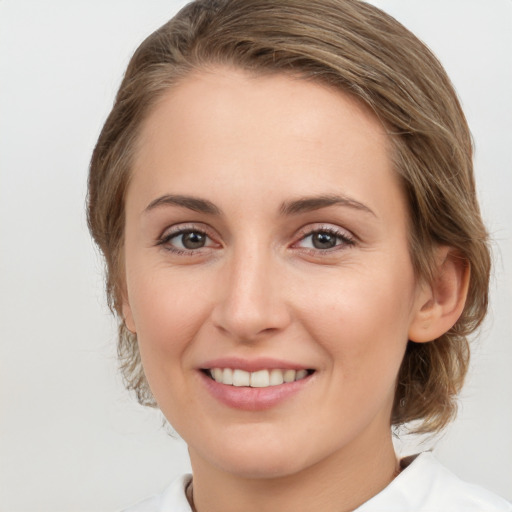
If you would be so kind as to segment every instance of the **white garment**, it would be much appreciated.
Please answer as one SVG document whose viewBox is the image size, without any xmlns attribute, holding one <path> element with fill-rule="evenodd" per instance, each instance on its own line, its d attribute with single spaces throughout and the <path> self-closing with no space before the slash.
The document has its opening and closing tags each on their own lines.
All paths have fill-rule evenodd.
<svg viewBox="0 0 512 512">
<path fill-rule="evenodd" d="M 478 486 L 462 481 L 438 462 L 430 452 L 426 452 L 419 455 L 383 490 L 364 504 L 357 508 L 355 512 L 512 512 L 512 504 L 500 497 Z M 191 512 L 185 493 L 185 488 L 191 479 L 191 475 L 184 475 L 177 479 L 161 494 L 150 498 L 123 512 Z"/>
</svg>

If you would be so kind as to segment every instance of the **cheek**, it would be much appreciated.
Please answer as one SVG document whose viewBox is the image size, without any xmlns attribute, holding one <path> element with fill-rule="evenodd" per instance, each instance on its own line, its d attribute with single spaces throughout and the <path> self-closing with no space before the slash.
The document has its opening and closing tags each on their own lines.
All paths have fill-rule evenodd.
<svg viewBox="0 0 512 512">
<path fill-rule="evenodd" d="M 183 363 L 183 356 L 200 327 L 205 314 L 206 305 L 191 288 L 190 280 L 184 282 L 177 276 L 171 276 L 170 272 L 157 270 L 153 272 L 147 271 L 138 275 L 133 272 L 129 288 L 129 296 L 142 359 L 149 380 L 153 379 L 151 373 L 158 368 L 164 372 L 167 367 Z"/>
<path fill-rule="evenodd" d="M 166 283 L 162 278 L 152 280 L 145 277 L 140 285 L 133 288 L 133 297 L 136 298 L 134 306 L 134 318 L 137 328 L 137 337 L 142 364 L 147 381 L 154 397 L 162 410 L 171 423 L 178 429 L 179 422 L 175 412 L 184 410 L 189 405 L 181 398 L 188 396 L 186 376 L 190 370 L 189 354 L 200 325 L 202 314 L 199 301 L 193 300 L 194 294 L 184 294 L 178 283 Z"/>
<path fill-rule="evenodd" d="M 349 269 L 345 275 L 325 282 L 308 302 L 310 309 L 304 322 L 311 334 L 331 356 L 332 364 L 339 367 L 344 379 L 365 379 L 370 381 L 378 376 L 395 375 L 401 362 L 405 350 L 412 308 L 414 284 L 414 277 L 408 266 L 389 265 L 382 262 L 377 267 L 380 271 Z"/>
</svg>

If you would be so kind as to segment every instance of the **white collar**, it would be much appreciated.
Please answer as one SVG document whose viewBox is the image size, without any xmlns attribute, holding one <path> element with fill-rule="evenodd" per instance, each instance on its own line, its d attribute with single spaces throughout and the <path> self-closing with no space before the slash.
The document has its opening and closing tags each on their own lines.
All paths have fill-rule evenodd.
<svg viewBox="0 0 512 512">
<path fill-rule="evenodd" d="M 437 461 L 431 452 L 426 452 L 403 460 L 405 467 L 402 471 L 386 488 L 356 509 L 354 512 L 512 512 L 512 504 L 492 493 L 478 486 L 462 481 Z M 173 481 L 162 494 L 148 499 L 123 512 L 192 512 L 184 491 L 193 476 L 186 474 Z"/>
</svg>

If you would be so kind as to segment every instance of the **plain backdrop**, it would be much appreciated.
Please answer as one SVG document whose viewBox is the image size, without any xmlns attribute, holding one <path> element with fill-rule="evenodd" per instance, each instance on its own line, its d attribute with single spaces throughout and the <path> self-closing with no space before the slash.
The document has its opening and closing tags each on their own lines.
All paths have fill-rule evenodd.
<svg viewBox="0 0 512 512">
<path fill-rule="evenodd" d="M 114 511 L 164 487 L 175 476 L 189 469 L 184 443 L 167 435 L 159 412 L 142 408 L 122 387 L 115 356 L 116 328 L 103 299 L 102 263 L 88 236 L 84 214 L 88 160 L 130 55 L 143 38 L 166 21 L 185 2 L 169 0 L 0 0 L 0 510 L 7 512 Z M 434 50 L 446 67 L 458 91 L 474 135 L 476 150 L 476 172 L 483 214 L 494 239 L 495 260 L 491 316 L 473 345 L 474 355 L 471 374 L 461 400 L 460 417 L 434 448 L 440 460 L 466 480 L 473 480 L 512 500 L 512 203 L 512 0 L 373 0 L 378 5 L 409 27 Z M 404 454 L 433 445 L 416 446 L 416 439 L 397 446 Z"/>
</svg>

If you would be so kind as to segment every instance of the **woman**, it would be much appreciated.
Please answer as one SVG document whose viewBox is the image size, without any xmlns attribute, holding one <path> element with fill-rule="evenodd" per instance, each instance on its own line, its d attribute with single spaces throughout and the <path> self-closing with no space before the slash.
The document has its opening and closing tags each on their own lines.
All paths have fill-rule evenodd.
<svg viewBox="0 0 512 512">
<path fill-rule="evenodd" d="M 188 445 L 193 473 L 132 510 L 364 510 L 512 510 L 507 501 L 455 478 L 428 454 L 398 462 L 393 449 L 390 429 L 416 420 L 415 432 L 438 433 L 454 416 L 454 402 L 467 370 L 469 353 L 466 337 L 479 326 L 486 312 L 490 262 L 486 231 L 481 221 L 473 182 L 471 137 L 460 106 L 444 70 L 424 45 L 393 19 L 373 7 L 355 0 L 291 1 L 195 1 L 143 42 L 133 57 L 93 155 L 89 181 L 89 226 L 107 261 L 107 290 L 111 305 L 120 318 L 119 347 L 126 382 L 143 404 L 157 405 Z"/>
</svg>

